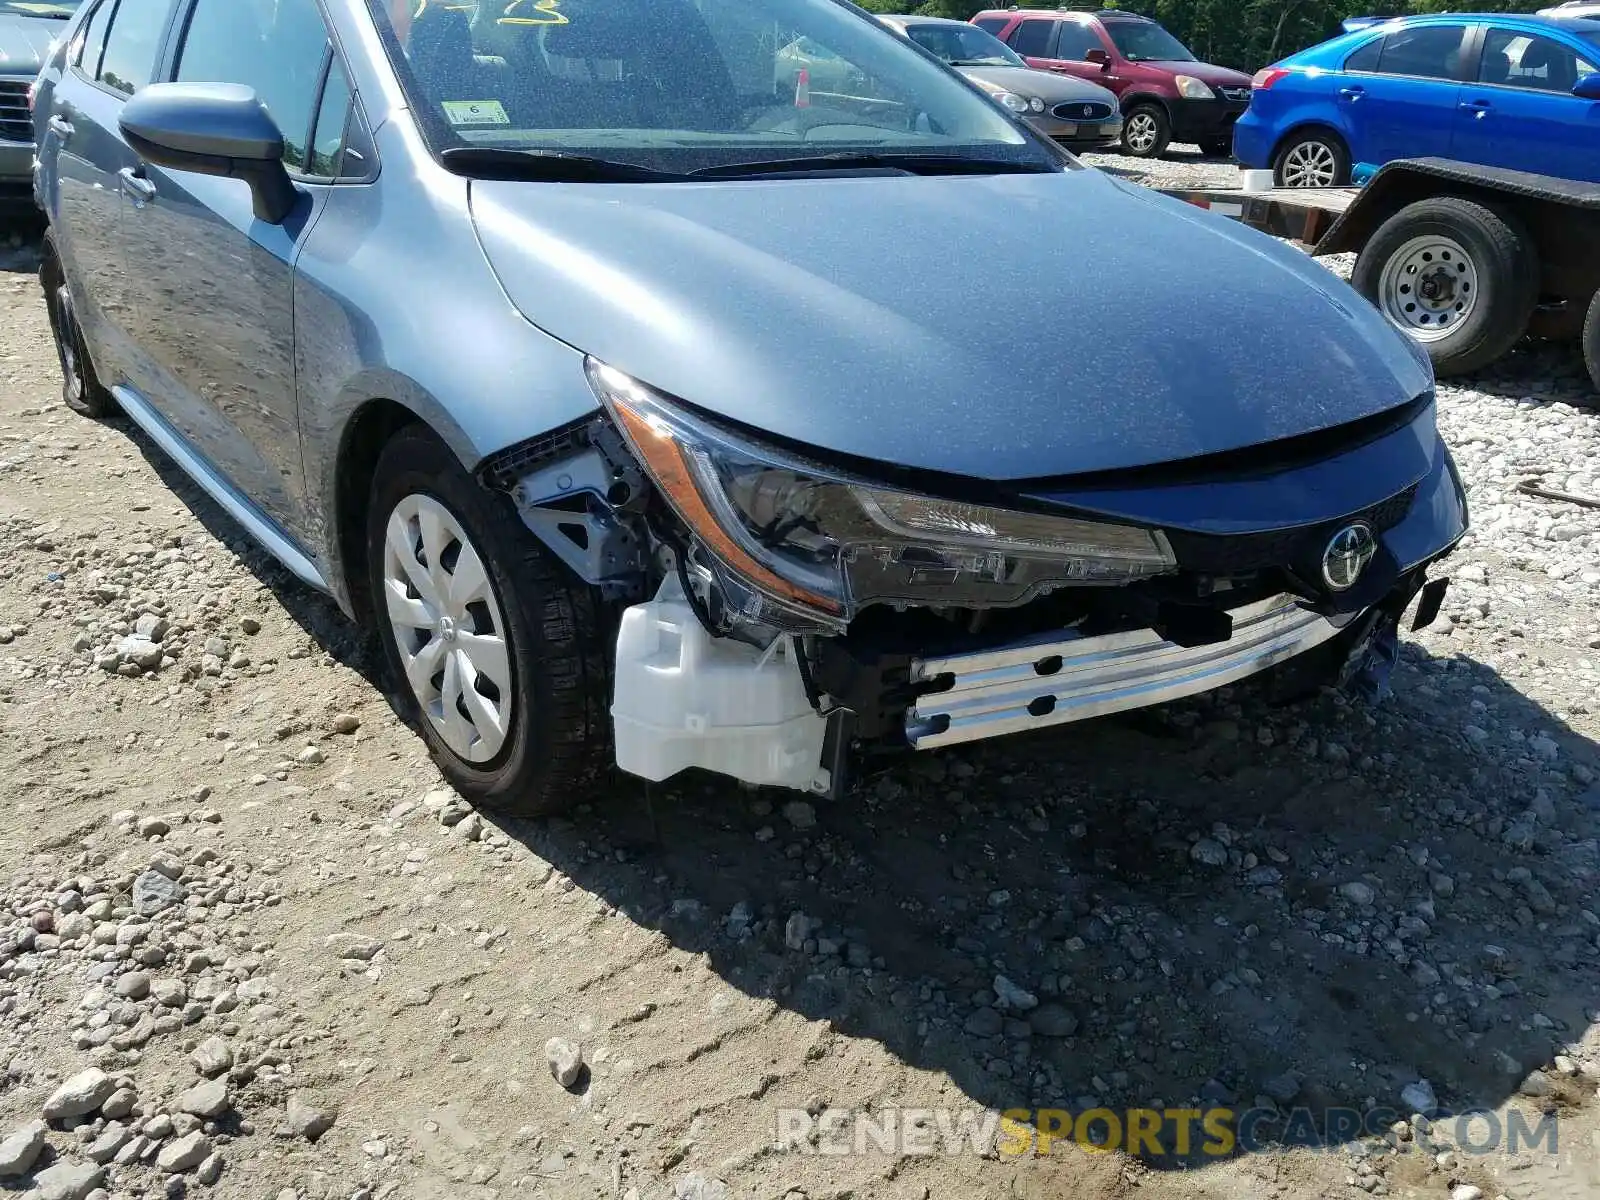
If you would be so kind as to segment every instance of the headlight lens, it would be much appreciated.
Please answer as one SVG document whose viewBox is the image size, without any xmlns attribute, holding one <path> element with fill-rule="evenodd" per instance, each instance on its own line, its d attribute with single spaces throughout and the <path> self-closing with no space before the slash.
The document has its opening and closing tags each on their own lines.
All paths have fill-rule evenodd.
<svg viewBox="0 0 1600 1200">
<path fill-rule="evenodd" d="M 1000 92 L 996 97 L 1003 105 L 1012 111 L 1021 114 L 1026 114 L 1030 108 L 1029 102 L 1026 98 L 1011 92 Z"/>
<path fill-rule="evenodd" d="M 1029 108 L 1032 113 L 1044 113 L 1046 106 L 1044 100 L 1038 97 L 1032 97 L 1029 101 Z"/>
<path fill-rule="evenodd" d="M 628 376 L 591 358 L 586 365 L 593 388 L 674 511 L 713 558 L 726 594 L 745 616 L 771 624 L 843 628 L 863 606 L 876 603 L 961 607 L 996 607 L 1020 604 L 1057 587 L 1123 583 L 1172 570 L 1176 563 L 1163 535 L 1143 528 L 1003 509 L 889 489 L 744 438 L 698 417 Z"/>
<path fill-rule="evenodd" d="M 1175 83 L 1181 96 L 1187 99 L 1213 99 L 1215 94 L 1212 88 L 1202 80 L 1184 75 L 1178 75 L 1175 79 Z"/>
</svg>

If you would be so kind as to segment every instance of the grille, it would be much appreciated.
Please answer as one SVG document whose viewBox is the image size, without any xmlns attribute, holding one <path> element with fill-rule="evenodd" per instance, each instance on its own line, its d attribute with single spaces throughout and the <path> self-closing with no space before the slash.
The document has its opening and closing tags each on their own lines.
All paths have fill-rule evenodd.
<svg viewBox="0 0 1600 1200">
<path fill-rule="evenodd" d="M 1168 530 L 1167 536 L 1180 565 L 1188 570 L 1214 575 L 1232 575 L 1276 568 L 1306 567 L 1319 561 L 1331 536 L 1345 525 L 1362 520 L 1380 534 L 1401 523 L 1413 505 L 1419 487 L 1415 485 L 1361 512 L 1313 526 L 1235 536 L 1220 536 Z"/>
<path fill-rule="evenodd" d="M 1252 90 L 1248 87 L 1232 87 L 1224 86 L 1217 89 L 1220 95 L 1227 100 L 1237 102 L 1249 102 Z"/>
<path fill-rule="evenodd" d="M 32 119 L 27 102 L 28 81 L 0 80 L 0 139 L 29 143 L 33 141 Z"/>
<path fill-rule="evenodd" d="M 1113 110 L 1111 106 L 1101 102 L 1071 101 L 1056 105 L 1052 111 L 1054 116 L 1062 120 L 1091 122 L 1104 121 L 1111 117 Z"/>
</svg>

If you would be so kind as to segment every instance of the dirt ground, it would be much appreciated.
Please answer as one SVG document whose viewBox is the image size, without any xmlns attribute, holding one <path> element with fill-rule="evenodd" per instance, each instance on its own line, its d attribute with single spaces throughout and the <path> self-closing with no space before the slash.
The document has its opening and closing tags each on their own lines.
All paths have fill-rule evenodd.
<svg viewBox="0 0 1600 1200">
<path fill-rule="evenodd" d="M 904 761 L 830 805 L 698 779 L 654 790 L 621 780 L 608 800 L 559 820 L 524 824 L 466 810 L 392 711 L 361 631 L 271 563 L 125 419 L 93 424 L 67 411 L 27 246 L 0 271 L 0 1143 L 0 1185 L 39 1196 L 506 1199 L 1077 1197 L 1600 1196 L 1600 749 L 1600 514 L 1515 495 L 1510 482 L 1532 462 L 1593 485 L 1596 414 L 1566 404 L 1584 389 L 1567 354 L 1534 350 L 1472 386 L 1441 389 L 1443 416 L 1486 524 L 1461 551 L 1445 624 L 1407 643 L 1390 698 L 1370 707 L 1335 695 L 1276 709 L 1248 688 L 1139 716 Z M 1013 1125 L 984 1134 L 985 1111 L 1250 1110 L 1249 1148 L 1164 1133 L 1136 1156 L 1065 1141 L 1020 1155 Z M 585 1064 L 569 1089 L 552 1079 L 547 1040 L 577 1043 Z M 1456 1120 L 1414 1120 L 1417 1109 L 1487 1112 L 1464 1147 Z M 141 664 L 116 648 L 136 632 L 158 645 Z M 1556 1135 L 1514 1150 L 1487 1128 Z M 1295 1124 L 1333 1133 L 1315 1148 Z"/>
</svg>

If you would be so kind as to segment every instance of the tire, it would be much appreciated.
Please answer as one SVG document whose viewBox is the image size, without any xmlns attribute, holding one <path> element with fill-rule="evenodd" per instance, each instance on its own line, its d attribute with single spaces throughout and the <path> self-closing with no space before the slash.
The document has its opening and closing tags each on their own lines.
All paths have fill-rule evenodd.
<svg viewBox="0 0 1600 1200">
<path fill-rule="evenodd" d="M 1311 129 L 1293 135 L 1283 143 L 1273 161 L 1274 183 L 1280 187 L 1332 187 L 1345 186 L 1350 182 L 1351 170 L 1350 152 L 1342 139 L 1329 130 Z"/>
<path fill-rule="evenodd" d="M 1534 242 L 1517 216 L 1460 197 L 1421 200 L 1401 210 L 1382 224 L 1359 253 L 1351 283 L 1397 325 L 1424 344 L 1438 376 L 1472 372 L 1499 358 L 1526 333 L 1538 298 L 1539 268 Z M 1431 283 L 1442 293 L 1425 299 L 1422 290 Z"/>
<path fill-rule="evenodd" d="M 1205 140 L 1199 143 L 1203 154 L 1209 157 L 1232 159 L 1233 155 L 1233 143 L 1231 138 Z"/>
<path fill-rule="evenodd" d="M 1582 349 L 1584 362 L 1597 393 L 1600 393 L 1600 292 L 1597 292 L 1589 306 L 1582 334 Z M 1600 408 L 1600 394 L 1590 399 L 1588 407 Z"/>
<path fill-rule="evenodd" d="M 1125 115 L 1122 141 L 1124 153 L 1141 158 L 1157 158 L 1165 151 L 1172 138 L 1170 121 L 1164 109 L 1158 104 L 1145 103 L 1135 105 Z"/>
<path fill-rule="evenodd" d="M 489 492 L 464 471 L 452 452 L 422 426 L 409 426 L 396 434 L 379 454 L 367 518 L 368 578 L 374 621 L 404 714 L 414 721 L 438 766 L 456 791 L 478 804 L 524 817 L 553 813 L 590 796 L 610 772 L 610 646 L 600 598 L 551 559 L 522 524 L 507 499 Z M 459 597 L 433 607 L 411 579 L 431 583 L 442 575 L 450 588 L 464 588 Z M 421 522 L 438 519 L 437 571 L 429 571 Z M 390 548 L 391 521 L 395 522 L 395 545 L 410 549 L 409 572 Z M 415 626 L 404 626 L 410 646 L 403 652 L 395 605 Z M 408 658 L 420 678 L 423 668 L 437 667 L 419 687 L 407 675 Z M 468 554 L 475 554 L 482 572 L 470 571 Z"/>
<path fill-rule="evenodd" d="M 52 250 L 48 250 L 40 270 L 40 281 L 44 294 L 54 343 L 63 377 L 63 401 L 72 410 L 92 419 L 102 419 L 115 413 L 119 407 L 114 397 L 100 382 L 87 349 L 87 344 L 76 316 L 69 287 L 59 260 Z"/>
</svg>

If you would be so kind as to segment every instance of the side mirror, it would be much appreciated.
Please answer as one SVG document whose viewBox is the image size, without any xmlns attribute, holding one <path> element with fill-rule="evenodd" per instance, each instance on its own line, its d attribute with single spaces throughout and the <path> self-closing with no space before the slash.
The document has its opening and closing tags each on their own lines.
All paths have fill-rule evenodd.
<svg viewBox="0 0 1600 1200">
<path fill-rule="evenodd" d="M 1108 52 L 1103 49 L 1096 48 L 1085 51 L 1084 61 L 1097 65 L 1103 70 L 1109 70 L 1113 62 Z"/>
<path fill-rule="evenodd" d="M 244 180 L 252 189 L 255 217 L 270 224 L 282 224 L 300 197 L 283 164 L 284 144 L 282 133 L 251 87 L 229 84 L 157 83 L 140 90 L 124 107 L 118 125 L 135 152 L 148 162 L 171 169 Z"/>
<path fill-rule="evenodd" d="M 1572 88 L 1572 94 L 1578 97 L 1596 101 L 1600 101 L 1600 73 L 1589 73 L 1580 78 Z"/>
</svg>

